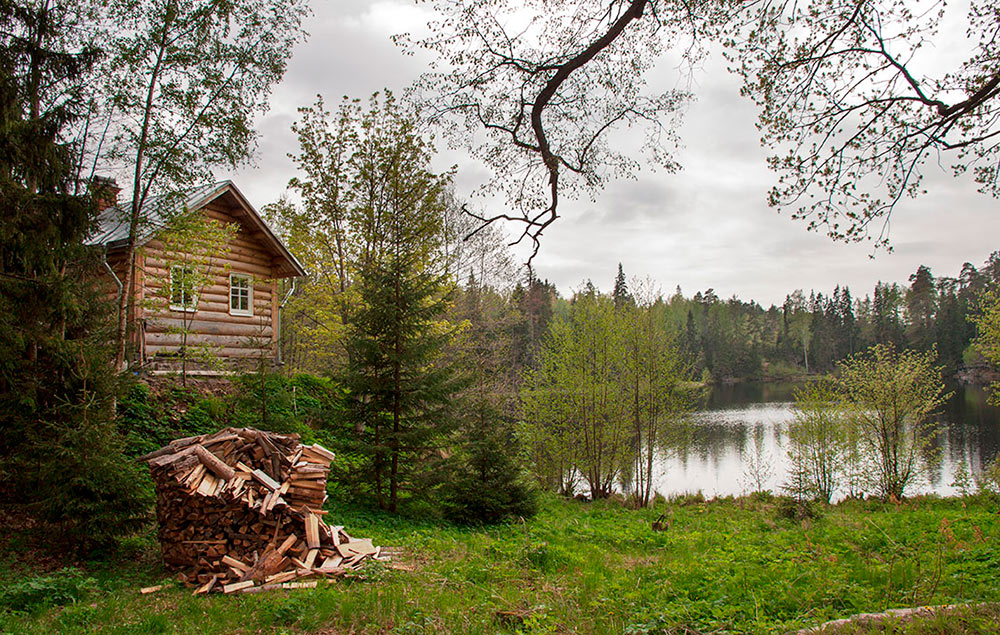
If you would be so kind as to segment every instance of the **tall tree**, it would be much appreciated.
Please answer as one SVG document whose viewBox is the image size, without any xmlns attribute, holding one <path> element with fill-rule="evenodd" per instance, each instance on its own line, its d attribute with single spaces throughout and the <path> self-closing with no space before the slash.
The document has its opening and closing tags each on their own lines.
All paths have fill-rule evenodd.
<svg viewBox="0 0 1000 635">
<path fill-rule="evenodd" d="M 539 235 L 556 219 L 560 192 L 598 187 L 611 176 L 635 169 L 635 162 L 607 143 L 610 130 L 642 122 L 657 128 L 650 136 L 649 155 L 668 171 L 678 168 L 671 154 L 676 141 L 672 122 L 689 95 L 677 89 L 651 95 L 640 76 L 668 40 L 685 39 L 677 30 L 664 26 L 680 13 L 669 5 L 654 13 L 651 0 L 617 0 L 609 5 L 577 0 L 561 0 L 537 6 L 536 12 L 525 12 L 522 4 L 480 1 L 457 3 L 441 0 L 432 4 L 443 18 L 428 37 L 415 42 L 402 38 L 410 47 L 428 50 L 437 57 L 431 70 L 419 82 L 427 115 L 469 144 L 474 154 L 494 169 L 494 176 L 485 189 L 506 194 L 513 211 L 480 221 L 513 220 L 524 226 L 517 240 L 531 240 L 537 252 Z M 591 90 L 596 83 L 603 87 L 600 91 Z"/>
<path fill-rule="evenodd" d="M 622 264 L 619 262 L 613 289 L 612 296 L 616 309 L 621 309 L 635 302 L 629 290 L 628 283 L 624 274 Z"/>
<path fill-rule="evenodd" d="M 80 27 L 82 17 L 74 5 L 54 1 L 20 2 L 1 1 L 0 6 L 0 183 L 0 393 L 0 472 L 8 492 L 40 519 L 56 523 L 61 531 L 56 534 L 79 548 L 103 544 L 131 528 L 145 506 L 134 465 L 121 454 L 122 441 L 109 414 L 119 387 L 108 365 L 107 306 L 93 274 L 100 264 L 82 243 L 94 225 L 96 203 L 91 197 L 76 195 L 80 150 L 72 127 L 86 110 L 85 87 L 97 53 Z"/>
<path fill-rule="evenodd" d="M 361 111 L 357 101 L 345 98 L 334 113 L 327 110 L 323 99 L 320 95 L 312 106 L 299 108 L 301 119 L 293 124 L 292 130 L 298 137 L 299 153 L 290 156 L 301 172 L 288 183 L 301 199 L 298 205 L 286 200 L 265 207 L 265 214 L 283 233 L 288 245 L 302 262 L 309 273 L 306 278 L 298 280 L 287 308 L 286 336 L 293 336 L 298 344 L 292 361 L 296 368 L 316 372 L 341 368 L 344 362 L 343 343 L 348 317 L 355 300 L 351 285 L 355 274 L 350 246 L 351 234 L 349 213 L 356 193 L 354 189 L 357 167 L 351 160 L 358 148 Z"/>
<path fill-rule="evenodd" d="M 155 0 L 151 2 L 109 1 L 102 16 L 105 25 L 109 56 L 105 73 L 109 102 L 105 108 L 111 134 L 109 164 L 127 164 L 130 175 L 131 197 L 127 211 L 126 271 L 118 316 L 116 364 L 120 369 L 126 362 L 129 310 L 135 278 L 135 252 L 143 207 L 152 193 L 173 191 L 209 177 L 212 166 L 236 167 L 250 158 L 256 137 L 252 122 L 255 116 L 266 109 L 269 92 L 283 75 L 294 44 L 302 38 L 301 21 L 308 10 L 304 0 Z"/>
<path fill-rule="evenodd" d="M 550 416 L 552 425 L 541 422 L 548 434 L 532 434 L 534 442 L 544 446 L 534 451 L 540 456 L 551 455 L 562 457 L 553 467 L 579 472 L 589 488 L 592 498 L 604 498 L 610 495 L 623 466 L 631 464 L 629 401 L 624 381 L 624 338 L 612 300 L 591 287 L 585 287 L 573 297 L 569 319 L 556 318 L 542 343 L 537 373 L 525 381 L 529 408 L 540 410 Z M 567 447 L 573 455 L 566 457 L 561 448 L 544 447 L 552 443 Z M 565 483 L 571 477 L 559 474 L 556 478 Z"/>
<path fill-rule="evenodd" d="M 413 120 L 400 110 L 390 95 L 383 100 L 373 97 L 371 108 L 363 117 L 358 151 L 352 159 L 357 163 L 356 206 L 350 214 L 354 237 L 352 248 L 358 274 L 359 307 L 350 315 L 350 336 L 347 341 L 348 362 L 343 383 L 350 391 L 350 416 L 366 433 L 356 448 L 367 455 L 376 500 L 381 507 L 396 512 L 403 492 L 413 488 L 429 465 L 429 453 L 444 444 L 455 423 L 454 398 L 462 382 L 442 355 L 455 330 L 444 319 L 453 286 L 437 266 L 445 190 L 450 177 L 437 175 L 430 170 L 431 149 L 419 135 Z"/>
<path fill-rule="evenodd" d="M 623 378 L 631 397 L 632 432 L 634 445 L 631 470 L 634 483 L 635 503 L 640 506 L 649 506 L 653 491 L 654 460 L 658 452 L 676 442 L 684 415 L 694 406 L 694 395 L 684 385 L 690 374 L 689 363 L 683 356 L 675 338 L 663 322 L 663 299 L 653 291 L 651 282 L 646 282 L 637 289 L 637 303 L 625 309 L 628 313 L 619 317 L 626 333 L 624 372 Z"/>
<path fill-rule="evenodd" d="M 907 325 L 906 332 L 907 340 L 912 347 L 927 349 L 934 343 L 934 321 L 937 302 L 935 280 L 928 267 L 921 265 L 914 274 L 909 277 L 910 286 L 905 295 L 905 299 L 907 310 Z"/>
<path fill-rule="evenodd" d="M 984 293 L 979 301 L 978 310 L 973 317 L 977 330 L 975 342 L 976 346 L 985 359 L 995 367 L 1000 367 L 1000 291 L 995 287 Z M 1000 382 L 994 382 L 991 387 L 990 401 L 995 404 L 1000 404 Z"/>
<path fill-rule="evenodd" d="M 797 290 L 785 299 L 785 319 L 790 337 L 800 345 L 803 356 L 803 363 L 805 370 L 809 373 L 809 360 L 808 353 L 810 341 L 812 337 L 811 325 L 812 321 L 812 315 L 807 309 L 804 296 L 801 290 Z"/>
</svg>

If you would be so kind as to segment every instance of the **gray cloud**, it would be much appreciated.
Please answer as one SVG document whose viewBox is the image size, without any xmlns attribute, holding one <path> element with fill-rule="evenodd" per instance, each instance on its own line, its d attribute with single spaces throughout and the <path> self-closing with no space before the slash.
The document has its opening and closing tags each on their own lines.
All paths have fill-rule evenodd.
<svg viewBox="0 0 1000 635">
<path fill-rule="evenodd" d="M 765 305 L 782 302 L 786 294 L 798 288 L 829 292 L 834 286 L 848 284 L 856 297 L 870 293 L 877 280 L 904 282 L 920 263 L 930 266 L 936 275 L 956 275 L 964 260 L 979 265 L 998 245 L 1000 221 L 995 200 L 977 193 L 969 178 L 956 178 L 934 166 L 925 169 L 929 195 L 899 203 L 890 227 L 894 253 L 873 252 L 869 244 L 839 244 L 766 206 L 766 195 L 775 178 L 765 166 L 765 151 L 760 147 L 753 104 L 738 96 L 739 84 L 716 55 L 692 79 L 697 98 L 687 110 L 681 130 L 683 145 L 677 156 L 685 168 L 676 174 L 642 169 L 635 180 L 612 181 L 594 200 L 563 200 L 560 219 L 546 231 L 535 266 L 537 276 L 550 279 L 567 295 L 588 277 L 603 289 L 610 289 L 619 261 L 630 276 L 655 278 L 668 294 L 679 284 L 687 295 L 713 287 L 720 296 L 757 300 Z M 271 110 L 258 124 L 262 134 L 256 167 L 230 175 L 257 206 L 279 199 L 294 170 L 285 153 L 295 152 L 295 140 L 289 129 L 297 106 L 310 103 L 321 92 L 332 105 L 343 93 L 363 98 L 385 86 L 400 91 L 422 71 L 427 60 L 403 55 L 389 40 L 393 33 L 422 27 L 422 7 L 398 1 L 364 2 L 330 0 L 316 4 L 316 13 L 307 26 L 312 38 L 297 50 L 284 82 L 275 92 Z M 443 146 L 435 165 L 441 170 L 457 163 L 456 189 L 466 197 L 490 177 L 482 164 Z M 673 88 L 685 83 L 673 63 L 663 62 L 650 82 L 655 88 Z M 504 209 L 504 201 L 473 198 L 471 206 L 495 213 Z M 630 150 L 638 147 L 642 135 L 623 133 L 620 141 Z M 521 245 L 516 254 L 525 259 L 528 246 Z"/>
</svg>

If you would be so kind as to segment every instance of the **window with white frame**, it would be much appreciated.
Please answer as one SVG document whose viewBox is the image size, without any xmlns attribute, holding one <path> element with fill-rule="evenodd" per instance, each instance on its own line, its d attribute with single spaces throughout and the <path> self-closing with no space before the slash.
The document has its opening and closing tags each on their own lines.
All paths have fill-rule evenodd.
<svg viewBox="0 0 1000 635">
<path fill-rule="evenodd" d="M 172 265 L 170 269 L 170 310 L 194 312 L 197 306 L 197 295 L 194 288 L 194 268 L 190 265 Z"/>
<path fill-rule="evenodd" d="M 253 315 L 253 291 L 252 276 L 245 274 L 230 274 L 230 315 L 243 315 L 248 316 Z"/>
</svg>

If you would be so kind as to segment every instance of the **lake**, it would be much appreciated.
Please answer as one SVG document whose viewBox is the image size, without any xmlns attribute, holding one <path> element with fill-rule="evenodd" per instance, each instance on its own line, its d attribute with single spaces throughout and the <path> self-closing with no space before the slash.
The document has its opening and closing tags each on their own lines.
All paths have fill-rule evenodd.
<svg viewBox="0 0 1000 635">
<path fill-rule="evenodd" d="M 779 493 L 788 468 L 785 426 L 793 418 L 792 403 L 795 384 L 785 383 L 764 383 L 713 387 L 705 408 L 692 416 L 691 437 L 684 447 L 660 454 L 654 469 L 654 489 L 665 496 L 700 491 L 707 497 L 743 494 L 755 490 L 758 482 L 774 493 Z M 963 460 L 971 473 L 976 473 L 991 462 L 1000 450 L 1000 408 L 987 405 L 987 394 L 983 388 L 957 386 L 936 422 L 937 433 L 932 444 L 940 452 L 941 462 L 919 483 L 906 491 L 908 495 L 933 492 L 943 495 L 957 493 L 952 485 L 955 469 Z"/>
</svg>

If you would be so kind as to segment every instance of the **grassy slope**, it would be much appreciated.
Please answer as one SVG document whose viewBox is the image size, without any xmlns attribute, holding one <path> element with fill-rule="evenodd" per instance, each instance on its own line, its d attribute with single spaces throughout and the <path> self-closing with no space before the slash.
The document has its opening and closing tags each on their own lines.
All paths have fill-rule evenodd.
<svg viewBox="0 0 1000 635">
<path fill-rule="evenodd" d="M 539 516 L 524 523 L 478 530 L 449 527 L 355 510 L 341 510 L 330 515 L 354 534 L 404 549 L 415 571 L 370 571 L 366 580 L 342 581 L 312 590 L 227 597 L 196 598 L 175 586 L 150 596 L 139 596 L 137 587 L 170 579 L 155 563 L 155 546 L 141 540 L 136 558 L 87 570 L 99 587 L 74 605 L 38 609 L 29 614 L 0 614 L 0 632 L 96 631 L 122 633 L 193 632 L 282 632 L 433 633 L 558 632 L 605 633 L 714 632 L 781 632 L 857 613 L 896 607 L 1000 600 L 1000 532 L 995 501 L 917 500 L 899 506 L 852 502 L 829 509 L 820 519 L 800 522 L 779 518 L 774 502 L 743 499 L 669 506 L 636 512 L 606 503 L 587 504 L 548 498 Z M 18 549 L 9 544 L 0 557 L 0 585 L 26 575 L 16 562 Z M 668 532 L 651 532 L 649 523 L 665 510 L 671 520 Z"/>
</svg>

